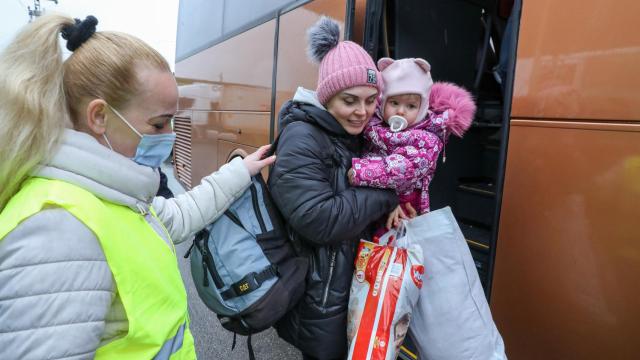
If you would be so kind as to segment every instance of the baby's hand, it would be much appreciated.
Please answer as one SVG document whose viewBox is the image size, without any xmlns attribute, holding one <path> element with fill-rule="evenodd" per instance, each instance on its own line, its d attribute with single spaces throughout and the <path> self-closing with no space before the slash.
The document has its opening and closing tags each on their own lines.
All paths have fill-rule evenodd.
<svg viewBox="0 0 640 360">
<path fill-rule="evenodd" d="M 351 185 L 355 185 L 355 176 L 356 174 L 354 169 L 352 167 L 347 173 L 348 178 L 350 186 Z"/>
<path fill-rule="evenodd" d="M 415 217 L 417 216 L 417 212 L 409 202 L 408 201 L 405 205 L 406 214 L 410 219 Z"/>
</svg>

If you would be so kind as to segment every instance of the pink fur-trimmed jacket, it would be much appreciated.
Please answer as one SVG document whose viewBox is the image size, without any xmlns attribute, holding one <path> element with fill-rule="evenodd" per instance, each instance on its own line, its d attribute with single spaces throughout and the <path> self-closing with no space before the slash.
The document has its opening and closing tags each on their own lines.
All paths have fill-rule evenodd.
<svg viewBox="0 0 640 360">
<path fill-rule="evenodd" d="M 394 133 L 380 117 L 381 110 L 372 118 L 364 131 L 364 137 L 367 142 L 367 151 L 363 158 L 352 158 L 352 167 L 354 171 L 353 185 L 380 188 L 395 189 L 402 204 L 409 202 L 420 215 L 430 210 L 428 189 L 435 172 L 439 155 L 451 134 L 461 137 L 471 124 L 476 108 L 470 93 L 458 86 L 448 83 L 439 82 L 433 85 L 429 98 L 429 112 L 426 117 L 406 130 Z"/>
</svg>

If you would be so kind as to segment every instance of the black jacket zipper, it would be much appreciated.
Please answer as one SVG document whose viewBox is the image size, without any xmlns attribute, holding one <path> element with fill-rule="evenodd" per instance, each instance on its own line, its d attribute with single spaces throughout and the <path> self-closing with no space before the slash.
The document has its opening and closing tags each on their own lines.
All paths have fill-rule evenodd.
<svg viewBox="0 0 640 360">
<path fill-rule="evenodd" d="M 336 257 L 337 253 L 334 249 L 330 249 L 330 257 L 331 257 L 328 277 L 323 293 L 322 303 L 322 307 L 325 307 L 328 299 L 329 287 L 330 287 L 333 274 L 336 263 Z"/>
</svg>

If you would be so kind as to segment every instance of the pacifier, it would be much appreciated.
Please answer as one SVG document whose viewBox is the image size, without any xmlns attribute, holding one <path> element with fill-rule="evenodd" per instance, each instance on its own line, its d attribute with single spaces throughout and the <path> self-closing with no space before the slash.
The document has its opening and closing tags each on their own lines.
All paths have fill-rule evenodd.
<svg viewBox="0 0 640 360">
<path fill-rule="evenodd" d="M 408 122 L 404 117 L 396 115 L 389 117 L 388 123 L 392 132 L 398 132 L 403 130 L 407 128 L 408 124 Z"/>
</svg>

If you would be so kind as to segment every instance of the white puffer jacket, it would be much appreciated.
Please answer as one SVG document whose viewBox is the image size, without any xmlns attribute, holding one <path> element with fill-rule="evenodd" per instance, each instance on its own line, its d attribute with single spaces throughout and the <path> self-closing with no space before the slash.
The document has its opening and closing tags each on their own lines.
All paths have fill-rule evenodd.
<svg viewBox="0 0 640 360">
<path fill-rule="evenodd" d="M 86 226 L 65 210 L 49 207 L 24 221 L 0 242 L 0 359 L 78 359 L 93 358 L 97 347 L 126 334 L 128 327 L 126 316 L 111 273 L 98 240 Z M 34 175 L 69 182 L 88 190 L 99 197 L 143 213 L 152 205 L 175 243 L 184 241 L 218 217 L 250 185 L 250 176 L 241 159 L 236 159 L 202 180 L 201 184 L 190 191 L 171 199 L 154 197 L 160 183 L 157 171 L 141 166 L 103 146 L 87 134 L 67 129 L 61 146 L 50 162 L 35 170 Z M 152 216 L 146 215 L 147 221 L 166 242 L 170 241 Z"/>
</svg>

